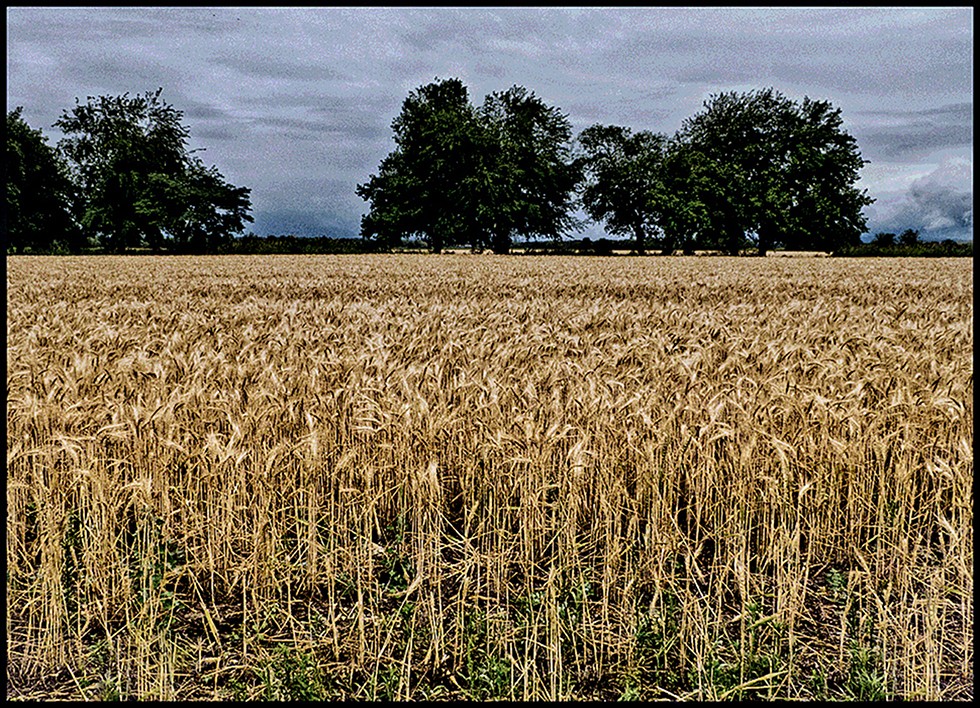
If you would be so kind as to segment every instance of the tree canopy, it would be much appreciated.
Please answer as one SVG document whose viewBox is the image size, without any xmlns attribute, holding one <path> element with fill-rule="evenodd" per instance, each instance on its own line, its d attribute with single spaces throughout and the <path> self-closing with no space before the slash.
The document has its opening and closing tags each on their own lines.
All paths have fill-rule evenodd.
<svg viewBox="0 0 980 708">
<path fill-rule="evenodd" d="M 844 128 L 840 109 L 823 100 L 791 100 L 774 89 L 713 94 L 673 135 L 615 125 L 592 124 L 575 137 L 568 116 L 521 85 L 490 93 L 476 107 L 460 78 L 438 79 L 409 93 L 392 123 L 395 147 L 355 192 L 370 205 L 361 220 L 361 235 L 368 250 L 389 249 L 408 240 L 423 241 L 432 252 L 463 245 L 507 254 L 517 239 L 556 242 L 581 226 L 577 212 L 630 241 L 634 252 L 715 249 L 734 255 L 753 245 L 761 255 L 772 249 L 840 251 L 858 246 L 868 224 L 862 210 L 874 200 L 856 186 L 863 161 L 855 139 Z M 53 124 L 65 134 L 54 148 L 23 120 L 21 107 L 7 115 L 7 204 L 4 221 L 9 251 L 78 250 L 95 243 L 111 253 L 139 247 L 186 253 L 220 252 L 252 220 L 249 188 L 236 187 L 187 148 L 190 134 L 180 111 L 161 99 L 162 89 L 140 95 L 87 97 Z M 917 234 L 903 233 L 902 246 L 916 247 Z M 611 242 L 600 238 L 594 250 L 611 250 Z"/>
<path fill-rule="evenodd" d="M 378 172 L 356 190 L 371 206 L 362 220 L 362 236 L 390 246 L 412 237 L 424 239 L 434 251 L 460 243 L 507 253 L 515 237 L 559 239 L 578 226 L 573 214 L 577 205 L 611 234 L 628 238 L 637 254 L 657 245 L 666 254 L 679 247 L 689 254 L 696 246 L 735 254 L 750 244 L 763 254 L 776 247 L 801 250 L 833 250 L 857 244 L 867 228 L 862 209 L 874 201 L 855 186 L 863 161 L 854 138 L 844 130 L 840 111 L 829 102 L 805 98 L 798 103 L 772 89 L 714 94 L 673 136 L 616 125 L 592 125 L 579 133 L 573 153 L 571 124 L 567 116 L 519 85 L 487 96 L 479 110 L 470 104 L 466 88 L 459 79 L 437 80 L 410 93 L 393 123 L 396 149 L 383 159 Z"/>
<path fill-rule="evenodd" d="M 586 213 L 595 221 L 605 221 L 607 229 L 611 234 L 632 237 L 634 249 L 637 253 L 644 253 L 649 237 L 660 230 L 656 209 L 649 194 L 660 189 L 667 136 L 647 131 L 632 132 L 628 127 L 594 125 L 583 130 L 578 139 L 582 151 L 578 162 L 584 172 L 585 180 L 581 190 L 581 198 Z"/>
<path fill-rule="evenodd" d="M 771 89 L 742 93 L 731 92 L 714 95 L 704 105 L 704 110 L 685 121 L 677 137 L 702 155 L 714 177 L 712 189 L 716 200 L 713 211 L 717 218 L 712 231 L 719 247 L 728 252 L 737 251 L 741 238 L 748 236 L 753 239 L 761 254 L 779 245 L 794 249 L 830 250 L 860 242 L 860 235 L 868 229 L 861 209 L 873 201 L 854 186 L 864 163 L 854 138 L 842 128 L 841 112 L 826 101 L 815 101 L 805 97 L 800 104 Z"/>
<path fill-rule="evenodd" d="M 54 247 L 78 251 L 82 244 L 81 233 L 72 220 L 72 210 L 75 193 L 67 168 L 60 154 L 48 144 L 40 130 L 32 129 L 23 119 L 21 106 L 7 113 L 6 130 L 6 203 L 4 223 L 8 246 L 12 251 L 43 250 Z"/>
<path fill-rule="evenodd" d="M 205 252 L 242 230 L 245 221 L 251 221 L 249 190 L 228 184 L 214 166 L 207 167 L 187 149 L 189 129 L 181 123 L 182 113 L 160 98 L 162 89 L 137 96 L 102 96 L 77 103 L 71 111 L 66 110 L 55 124 L 66 136 L 57 144 L 80 194 L 79 221 L 86 233 L 109 251 L 120 252 L 128 248 L 146 246 L 158 251 L 165 246 L 181 251 Z"/>
<path fill-rule="evenodd" d="M 574 188 L 579 176 L 570 155 L 571 126 L 566 116 L 520 86 L 488 95 L 479 109 L 471 105 L 466 87 L 459 79 L 438 80 L 411 92 L 392 124 L 396 147 L 380 164 L 379 172 L 357 187 L 357 194 L 370 203 L 369 211 L 362 219 L 362 237 L 394 245 L 404 237 L 420 236 L 435 253 L 450 245 L 469 245 L 502 253 L 509 251 L 514 236 L 557 238 L 573 226 Z"/>
</svg>

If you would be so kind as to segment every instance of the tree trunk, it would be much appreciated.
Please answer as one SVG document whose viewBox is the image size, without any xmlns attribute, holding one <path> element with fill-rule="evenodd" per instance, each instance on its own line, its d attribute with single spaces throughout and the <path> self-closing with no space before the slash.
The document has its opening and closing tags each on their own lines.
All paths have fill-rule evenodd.
<svg viewBox="0 0 980 708">
<path fill-rule="evenodd" d="M 775 244 L 774 231 L 771 225 L 765 224 L 760 226 L 758 235 L 759 239 L 758 246 L 758 252 L 759 256 L 765 257 L 768 251 L 772 249 Z"/>
<path fill-rule="evenodd" d="M 496 254 L 500 254 L 502 255 L 510 253 L 511 243 L 510 236 L 505 234 L 495 234 L 492 239 L 492 243 L 491 250 Z"/>
<path fill-rule="evenodd" d="M 635 250 L 638 255 L 645 255 L 645 241 L 644 232 L 642 226 L 636 225 L 633 228 L 635 239 Z"/>
<path fill-rule="evenodd" d="M 739 255 L 741 243 L 744 233 L 737 223 L 730 221 L 726 226 L 725 249 L 726 255 L 735 256 Z"/>
</svg>

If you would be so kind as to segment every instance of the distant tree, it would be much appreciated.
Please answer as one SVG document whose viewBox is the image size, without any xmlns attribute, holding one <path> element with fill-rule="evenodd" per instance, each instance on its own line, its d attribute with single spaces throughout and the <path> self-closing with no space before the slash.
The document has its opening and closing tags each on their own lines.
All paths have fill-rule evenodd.
<svg viewBox="0 0 980 708">
<path fill-rule="evenodd" d="M 745 235 L 753 237 L 761 255 L 780 244 L 793 249 L 833 250 L 837 246 L 856 244 L 867 227 L 861 209 L 874 201 L 854 186 L 864 163 L 854 138 L 843 130 L 840 112 L 828 102 L 805 99 L 798 104 L 771 88 L 742 94 L 734 92 L 713 95 L 704 105 L 704 110 L 684 122 L 678 137 L 706 156 L 718 169 L 717 186 L 726 185 L 725 205 L 718 205 L 724 251 L 733 253 Z"/>
<path fill-rule="evenodd" d="M 439 252 L 445 247 L 466 242 L 480 225 L 480 207 L 476 183 L 485 178 L 481 162 L 483 153 L 489 140 L 469 99 L 467 89 L 459 79 L 438 80 L 409 93 L 392 125 L 396 147 L 382 162 L 378 173 L 356 188 L 356 193 L 371 204 L 370 211 L 362 219 L 362 237 L 392 243 L 404 236 L 422 236 L 433 252 Z"/>
<path fill-rule="evenodd" d="M 875 234 L 872 243 L 878 247 L 889 247 L 894 245 L 896 240 L 896 236 L 894 233 L 886 232 L 879 232 Z"/>
<path fill-rule="evenodd" d="M 632 236 L 634 251 L 643 254 L 650 238 L 659 233 L 658 212 L 650 198 L 651 193 L 661 191 L 660 180 L 667 140 L 665 135 L 644 131 L 633 133 L 628 127 L 596 125 L 584 129 L 577 138 L 582 151 L 578 158 L 578 165 L 585 177 L 581 192 L 581 201 L 588 216 L 598 222 L 604 221 L 610 234 Z"/>
<path fill-rule="evenodd" d="M 686 143 L 675 138 L 668 141 L 655 185 L 649 193 L 649 202 L 662 233 L 660 246 L 662 253 L 669 254 L 680 247 L 687 256 L 693 254 L 699 241 L 709 241 L 716 227 L 716 215 L 722 213 L 726 204 L 723 199 L 724 185 L 720 184 L 718 166 L 709 158 Z"/>
<path fill-rule="evenodd" d="M 482 160 L 483 172 L 477 181 L 484 189 L 478 190 L 481 221 L 490 231 L 489 247 L 496 253 L 508 253 L 514 236 L 557 240 L 575 225 L 572 215 L 574 189 L 582 175 L 571 155 L 572 128 L 567 116 L 521 86 L 516 85 L 505 91 L 492 93 L 485 98 L 480 114 L 488 138 Z"/>
<path fill-rule="evenodd" d="M 183 179 L 171 185 L 177 192 L 168 202 L 179 205 L 168 219 L 167 228 L 172 236 L 174 251 L 185 253 L 213 253 L 228 247 L 235 235 L 243 230 L 246 222 L 254 222 L 250 214 L 250 189 L 237 187 L 227 182 L 215 166 L 207 167 L 200 160 L 192 159 L 187 163 Z"/>
<path fill-rule="evenodd" d="M 899 244 L 903 246 L 913 246 L 919 244 L 919 231 L 912 229 L 906 229 L 898 236 Z"/>
<path fill-rule="evenodd" d="M 563 114 L 520 86 L 488 95 L 479 110 L 471 105 L 465 85 L 458 79 L 437 80 L 410 93 L 392 124 L 396 148 L 381 161 L 378 173 L 356 187 L 356 193 L 371 205 L 361 222 L 361 236 L 393 247 L 406 237 L 422 237 L 435 253 L 448 246 L 465 244 L 502 253 L 509 252 L 514 236 L 554 238 L 566 232 L 573 223 L 571 215 L 577 172 L 569 155 L 570 123 Z"/>
<path fill-rule="evenodd" d="M 6 130 L 6 208 L 4 214 L 4 231 L 7 249 L 11 252 L 36 251 L 48 251 L 62 247 L 76 253 L 84 244 L 79 228 L 72 218 L 74 191 L 67 169 L 59 153 L 48 144 L 41 131 L 31 128 L 22 117 L 22 106 L 7 113 Z"/>
<path fill-rule="evenodd" d="M 82 197 L 81 225 L 109 251 L 119 252 L 131 247 L 148 246 L 158 251 L 170 242 L 179 248 L 198 248 L 227 239 L 242 228 L 242 221 L 251 221 L 249 190 L 227 184 L 214 167 L 206 168 L 186 150 L 190 131 L 181 123 L 182 113 L 161 99 L 161 89 L 140 96 L 90 97 L 84 105 L 78 102 L 54 124 L 66 135 L 57 145 L 67 160 Z"/>
</svg>

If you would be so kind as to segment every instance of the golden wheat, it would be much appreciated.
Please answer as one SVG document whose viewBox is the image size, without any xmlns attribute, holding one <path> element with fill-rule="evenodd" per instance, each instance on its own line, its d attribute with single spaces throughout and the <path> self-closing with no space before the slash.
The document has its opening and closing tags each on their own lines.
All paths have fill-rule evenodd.
<svg viewBox="0 0 980 708">
<path fill-rule="evenodd" d="M 872 259 L 595 258 L 382 255 L 326 257 L 7 257 L 7 681 L 13 698 L 690 698 L 972 698 L 972 615 L 973 345 L 972 264 L 965 259 Z"/>
</svg>

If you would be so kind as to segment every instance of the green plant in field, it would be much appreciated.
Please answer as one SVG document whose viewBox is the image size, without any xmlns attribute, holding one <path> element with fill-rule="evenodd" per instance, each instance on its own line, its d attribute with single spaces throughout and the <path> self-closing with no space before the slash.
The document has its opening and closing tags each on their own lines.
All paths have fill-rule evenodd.
<svg viewBox="0 0 980 708">
<path fill-rule="evenodd" d="M 829 696 L 828 681 L 826 671 L 821 668 L 816 668 L 808 678 L 808 682 L 811 693 L 813 699 L 818 700 L 827 700 Z"/>
<path fill-rule="evenodd" d="M 377 700 L 390 701 L 398 700 L 398 689 L 400 681 L 400 671 L 398 662 L 391 662 L 379 672 L 375 687 L 375 697 Z"/>
<path fill-rule="evenodd" d="M 888 677 L 884 671 L 879 653 L 870 648 L 854 643 L 851 647 L 851 659 L 847 678 L 844 687 L 844 693 L 849 699 L 861 701 L 874 701 L 887 700 L 891 697 L 888 685 Z"/>
<path fill-rule="evenodd" d="M 826 583 L 832 594 L 835 601 L 839 604 L 843 604 L 846 600 L 847 582 L 847 577 L 835 568 L 831 568 L 827 571 L 826 578 Z"/>
<path fill-rule="evenodd" d="M 737 694 L 737 688 L 740 684 L 740 666 L 735 662 L 724 660 L 713 653 L 704 660 L 701 670 L 692 669 L 689 676 L 689 680 L 692 685 L 708 690 L 707 697 L 712 698 Z"/>
<path fill-rule="evenodd" d="M 639 680 L 635 676 L 631 675 L 625 679 L 623 689 L 620 695 L 617 699 L 618 702 L 633 702 L 641 700 L 641 685 Z"/>
<path fill-rule="evenodd" d="M 486 700 L 509 696 L 511 684 L 511 666 L 509 660 L 491 654 L 488 650 L 488 625 L 486 615 L 482 610 L 473 610 L 467 614 L 465 622 L 465 656 L 464 675 L 468 698 L 472 700 Z"/>
<path fill-rule="evenodd" d="M 263 685 L 262 699 L 279 701 L 288 700 L 322 700 L 328 697 L 329 688 L 324 674 L 318 666 L 313 656 L 298 649 L 287 647 L 276 647 L 270 658 L 263 662 L 257 670 L 257 675 Z"/>
<path fill-rule="evenodd" d="M 408 586 L 415 573 L 414 567 L 408 555 L 403 552 L 407 528 L 404 514 L 399 514 L 394 523 L 385 526 L 386 538 L 386 544 L 384 553 L 381 559 L 381 572 L 380 581 L 388 591 L 404 591 Z"/>
</svg>

